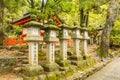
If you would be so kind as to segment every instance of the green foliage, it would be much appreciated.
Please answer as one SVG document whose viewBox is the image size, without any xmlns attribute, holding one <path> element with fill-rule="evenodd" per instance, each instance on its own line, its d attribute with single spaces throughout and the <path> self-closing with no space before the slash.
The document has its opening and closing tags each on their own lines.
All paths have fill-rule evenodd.
<svg viewBox="0 0 120 80">
<path fill-rule="evenodd" d="M 112 31 L 111 34 L 110 39 L 110 43 L 111 45 L 115 44 L 116 45 L 120 45 L 120 21 L 119 23 L 120 16 L 119 16 L 117 21 L 116 21 Z"/>
</svg>

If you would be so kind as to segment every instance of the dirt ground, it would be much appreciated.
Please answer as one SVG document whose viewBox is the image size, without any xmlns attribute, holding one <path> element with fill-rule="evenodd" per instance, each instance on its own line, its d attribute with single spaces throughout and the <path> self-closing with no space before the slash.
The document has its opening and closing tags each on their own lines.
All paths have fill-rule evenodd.
<svg viewBox="0 0 120 80">
<path fill-rule="evenodd" d="M 0 74 L 0 80 L 23 80 L 21 78 L 14 73 L 10 72 L 12 73 L 6 73 Z"/>
</svg>

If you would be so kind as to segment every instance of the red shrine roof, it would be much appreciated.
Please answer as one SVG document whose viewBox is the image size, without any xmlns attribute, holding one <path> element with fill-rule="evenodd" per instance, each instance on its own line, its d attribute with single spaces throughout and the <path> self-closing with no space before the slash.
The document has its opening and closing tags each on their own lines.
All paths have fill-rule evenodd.
<svg viewBox="0 0 120 80">
<path fill-rule="evenodd" d="M 21 26 L 25 24 L 26 23 L 31 21 L 30 18 L 30 14 L 25 15 L 27 14 L 25 14 L 21 19 L 16 20 L 10 23 L 13 25 L 17 25 Z M 53 19 L 58 23 L 55 25 L 59 25 L 63 23 L 62 22 L 58 16 L 53 16 Z"/>
</svg>

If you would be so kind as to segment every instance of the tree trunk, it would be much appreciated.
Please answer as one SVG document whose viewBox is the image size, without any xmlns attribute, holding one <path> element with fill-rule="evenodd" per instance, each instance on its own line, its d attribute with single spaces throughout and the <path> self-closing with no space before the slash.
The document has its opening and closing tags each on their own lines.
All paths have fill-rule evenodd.
<svg viewBox="0 0 120 80">
<path fill-rule="evenodd" d="M 31 0 L 31 8 L 34 9 L 35 8 L 34 1 L 35 0 Z"/>
<path fill-rule="evenodd" d="M 110 4 L 108 12 L 106 19 L 105 28 L 103 30 L 101 41 L 101 46 L 100 50 L 101 54 L 104 54 L 100 56 L 102 57 L 104 57 L 108 56 L 109 45 L 110 39 L 110 34 L 114 25 L 114 23 L 118 15 L 119 9 L 119 0 L 111 0 L 110 3 Z M 105 56 L 103 56 L 103 55 L 104 55 Z"/>
<path fill-rule="evenodd" d="M 3 29 L 3 20 L 4 8 L 4 0 L 0 0 L 0 45 L 4 44 L 3 43 L 4 38 Z"/>
<path fill-rule="evenodd" d="M 82 7 L 80 10 L 80 24 L 81 28 L 82 26 L 84 22 L 83 23 L 84 15 L 84 9 Z"/>
</svg>

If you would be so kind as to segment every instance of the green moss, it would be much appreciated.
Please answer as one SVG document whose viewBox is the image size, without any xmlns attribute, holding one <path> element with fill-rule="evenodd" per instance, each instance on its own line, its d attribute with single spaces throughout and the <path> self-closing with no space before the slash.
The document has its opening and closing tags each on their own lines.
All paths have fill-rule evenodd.
<svg viewBox="0 0 120 80">
<path fill-rule="evenodd" d="M 66 71 L 65 76 L 66 77 L 70 76 L 75 72 L 71 69 L 68 70 L 70 71 Z"/>
<path fill-rule="evenodd" d="M 59 28 L 57 26 L 49 24 L 46 24 L 48 25 L 44 25 L 46 26 L 42 29 L 47 30 L 59 30 Z"/>
<path fill-rule="evenodd" d="M 35 76 L 41 74 L 43 72 L 43 68 L 40 66 L 28 66 L 24 68 L 23 67 L 23 71 L 22 69 L 24 75 L 29 76 Z"/>
<path fill-rule="evenodd" d="M 61 29 L 73 29 L 71 27 L 66 24 L 63 24 L 59 26 Z"/>
<path fill-rule="evenodd" d="M 97 62 L 93 59 L 87 59 L 89 60 L 85 60 L 81 65 L 81 66 L 78 67 L 78 70 L 84 71 L 88 69 L 89 68 L 93 67 L 96 63 Z"/>
<path fill-rule="evenodd" d="M 57 80 L 56 74 L 51 72 L 51 73 L 48 74 L 46 78 L 48 79 L 46 80 Z"/>
<path fill-rule="evenodd" d="M 23 80 L 38 80 L 38 78 L 36 77 L 23 77 Z"/>
<path fill-rule="evenodd" d="M 63 76 L 61 72 L 55 72 L 57 79 L 57 80 L 64 77 L 64 74 Z"/>
<path fill-rule="evenodd" d="M 69 60 L 59 60 L 57 61 L 56 61 L 60 66 L 65 67 L 69 66 L 71 63 Z"/>
<path fill-rule="evenodd" d="M 46 76 L 47 75 L 43 74 L 38 76 L 38 80 L 47 80 Z"/>
<path fill-rule="evenodd" d="M 48 72 L 54 71 L 58 71 L 59 69 L 59 65 L 55 63 L 51 63 L 51 64 L 48 63 L 47 65 L 47 63 L 43 65 L 44 70 Z"/>
<path fill-rule="evenodd" d="M 33 27 L 42 27 L 43 29 L 43 25 L 38 22 L 34 21 L 31 21 L 23 25 L 24 28 Z"/>
<path fill-rule="evenodd" d="M 83 60 L 83 57 L 78 57 L 75 55 L 74 55 L 69 58 L 72 60 L 80 61 Z"/>
</svg>

